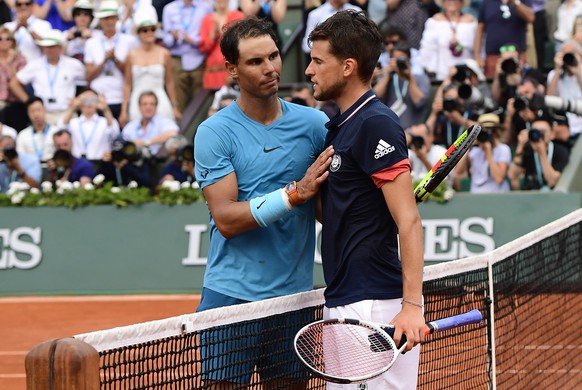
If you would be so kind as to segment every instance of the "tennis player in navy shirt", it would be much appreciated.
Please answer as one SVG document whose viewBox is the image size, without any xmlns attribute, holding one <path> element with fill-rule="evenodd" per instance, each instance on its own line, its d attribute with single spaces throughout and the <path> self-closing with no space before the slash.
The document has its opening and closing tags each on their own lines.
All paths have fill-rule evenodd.
<svg viewBox="0 0 582 390">
<path fill-rule="evenodd" d="M 369 389 L 416 389 L 420 348 L 412 348 L 424 339 L 423 329 L 424 324 L 422 288 L 423 254 L 422 225 L 413 194 L 411 170 L 404 133 L 395 114 L 376 97 L 371 89 L 371 80 L 377 60 L 381 52 L 383 39 L 376 25 L 361 12 L 343 11 L 337 13 L 316 27 L 309 36 L 311 47 L 311 61 L 305 72 L 314 84 L 314 96 L 319 101 L 335 100 L 341 112 L 327 124 L 328 132 L 324 147 L 333 146 L 334 152 L 327 181 L 320 188 L 323 215 L 322 258 L 326 284 L 324 318 L 347 317 L 395 325 L 394 338 L 397 344 L 404 332 L 408 340 L 406 348 L 408 352 L 385 374 L 368 382 Z M 328 389 L 342 386 L 328 383 Z"/>
</svg>

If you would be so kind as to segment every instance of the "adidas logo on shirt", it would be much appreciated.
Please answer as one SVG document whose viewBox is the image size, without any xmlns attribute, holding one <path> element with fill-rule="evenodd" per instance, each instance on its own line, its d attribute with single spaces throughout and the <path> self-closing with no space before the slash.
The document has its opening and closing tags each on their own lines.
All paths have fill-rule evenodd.
<svg viewBox="0 0 582 390">
<path fill-rule="evenodd" d="M 378 159 L 394 151 L 395 147 L 391 145 L 382 139 L 380 139 L 378 144 L 376 148 L 374 158 Z"/>
</svg>

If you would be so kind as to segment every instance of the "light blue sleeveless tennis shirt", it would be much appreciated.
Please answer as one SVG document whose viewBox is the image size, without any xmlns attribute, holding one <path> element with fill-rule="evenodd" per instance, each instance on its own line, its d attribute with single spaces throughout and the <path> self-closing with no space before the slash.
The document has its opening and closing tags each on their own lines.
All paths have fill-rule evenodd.
<svg viewBox="0 0 582 390">
<path fill-rule="evenodd" d="M 283 115 L 269 127 L 256 122 L 246 116 L 235 102 L 210 117 L 199 126 L 195 138 L 196 177 L 202 189 L 216 182 L 232 172 L 236 173 L 239 188 L 238 201 L 245 201 L 271 192 L 294 180 L 301 180 L 307 169 L 322 151 L 326 133 L 325 124 L 329 118 L 320 111 L 281 100 Z M 315 203 L 313 200 L 293 209 L 286 216 L 266 227 L 254 229 L 226 240 L 217 229 L 210 215 L 210 245 L 204 281 L 204 287 L 235 298 L 254 301 L 313 289 L 313 264 L 315 245 Z"/>
</svg>

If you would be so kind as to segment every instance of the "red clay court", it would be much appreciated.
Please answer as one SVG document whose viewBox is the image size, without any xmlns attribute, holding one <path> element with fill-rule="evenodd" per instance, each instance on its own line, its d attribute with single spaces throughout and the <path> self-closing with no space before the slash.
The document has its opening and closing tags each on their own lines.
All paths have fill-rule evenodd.
<svg viewBox="0 0 582 390">
<path fill-rule="evenodd" d="M 199 304 L 199 295 L 127 295 L 123 296 L 82 296 L 60 297 L 12 297 L 0 298 L 0 390 L 26 390 L 26 381 L 24 359 L 28 351 L 38 344 L 53 338 L 69 337 L 73 335 L 170 317 L 194 312 Z"/>
</svg>

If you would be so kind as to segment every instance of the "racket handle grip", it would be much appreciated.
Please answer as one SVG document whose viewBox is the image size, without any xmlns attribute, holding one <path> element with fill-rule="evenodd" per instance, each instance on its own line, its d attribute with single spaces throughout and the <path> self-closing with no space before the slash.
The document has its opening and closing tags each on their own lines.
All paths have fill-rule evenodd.
<svg viewBox="0 0 582 390">
<path fill-rule="evenodd" d="M 479 324 L 482 320 L 482 316 L 479 310 L 475 309 L 468 312 L 461 314 L 437 320 L 425 323 L 425 334 L 431 334 L 437 331 L 442 331 L 465 325 L 474 324 Z M 384 330 L 388 333 L 390 337 L 394 338 L 394 327 L 385 327 Z M 400 349 L 407 341 L 406 335 L 402 334 L 398 348 Z"/>
<path fill-rule="evenodd" d="M 482 316 L 479 310 L 474 309 L 468 312 L 454 316 L 441 319 L 427 323 L 428 330 L 427 334 L 450 329 L 461 326 L 472 324 L 479 324 L 482 320 Z"/>
</svg>

